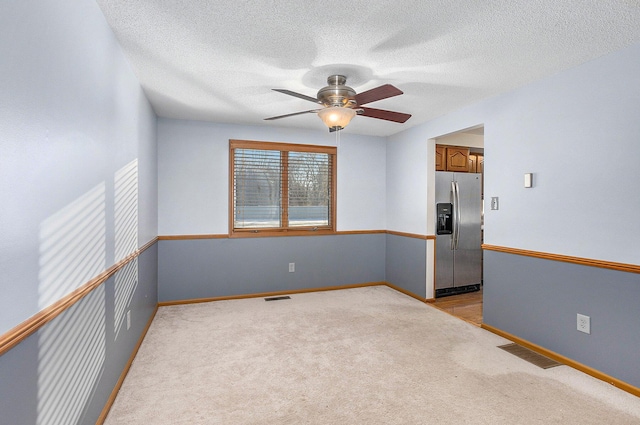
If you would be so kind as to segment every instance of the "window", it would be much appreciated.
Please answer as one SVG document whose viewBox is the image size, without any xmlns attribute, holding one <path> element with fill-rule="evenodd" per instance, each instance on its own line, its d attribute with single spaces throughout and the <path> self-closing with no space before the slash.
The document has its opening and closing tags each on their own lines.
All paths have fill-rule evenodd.
<svg viewBox="0 0 640 425">
<path fill-rule="evenodd" d="M 322 233 L 332 233 L 335 229 L 336 147 L 230 140 L 230 234 L 234 236 L 281 235 L 307 235 L 311 232 Z"/>
</svg>

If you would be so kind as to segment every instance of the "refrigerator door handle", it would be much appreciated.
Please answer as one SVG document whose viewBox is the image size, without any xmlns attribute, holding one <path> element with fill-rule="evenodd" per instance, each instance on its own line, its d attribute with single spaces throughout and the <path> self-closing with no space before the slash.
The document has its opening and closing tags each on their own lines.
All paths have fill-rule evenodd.
<svg viewBox="0 0 640 425">
<path fill-rule="evenodd" d="M 457 251 L 458 247 L 460 236 L 460 224 L 461 219 L 460 200 L 460 191 L 459 186 L 457 181 L 455 181 L 455 205 L 454 207 L 456 211 L 455 216 L 455 230 L 454 235 L 455 241 L 454 246 Z"/>
<path fill-rule="evenodd" d="M 457 186 L 455 181 L 451 181 L 451 192 L 452 214 L 452 232 L 450 242 L 450 249 L 455 251 L 456 247 L 456 242 L 457 220 L 456 216 L 457 214 L 456 204 L 457 200 L 456 192 L 457 194 Z"/>
</svg>

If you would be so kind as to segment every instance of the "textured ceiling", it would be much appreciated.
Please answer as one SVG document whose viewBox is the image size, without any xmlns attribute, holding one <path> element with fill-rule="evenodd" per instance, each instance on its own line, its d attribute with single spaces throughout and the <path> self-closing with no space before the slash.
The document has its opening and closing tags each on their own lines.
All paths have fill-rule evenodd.
<svg viewBox="0 0 640 425">
<path fill-rule="evenodd" d="M 405 125 L 357 116 L 344 132 L 385 136 L 393 134 L 483 99 L 590 60 L 640 40 L 640 0 L 397 0 L 393 1 L 369 0 L 318 1 L 296 0 L 96 0 L 126 53 L 158 116 L 217 122 L 322 129 L 324 124 L 313 113 L 272 121 L 262 121 L 266 117 L 313 109 L 313 103 L 269 90 L 273 88 L 287 89 L 314 97 L 331 73 L 342 73 L 348 77 L 347 84 L 359 92 L 387 83 L 394 85 L 406 94 L 372 103 L 367 106 L 413 114 Z"/>
</svg>

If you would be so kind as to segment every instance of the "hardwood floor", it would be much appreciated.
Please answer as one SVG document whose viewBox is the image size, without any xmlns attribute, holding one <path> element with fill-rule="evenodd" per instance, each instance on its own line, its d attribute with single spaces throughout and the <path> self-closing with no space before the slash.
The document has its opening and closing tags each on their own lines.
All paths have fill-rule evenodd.
<svg viewBox="0 0 640 425">
<path fill-rule="evenodd" d="M 480 291 L 469 293 L 438 298 L 431 305 L 450 314 L 475 325 L 479 327 L 482 323 L 482 296 L 483 292 L 482 289 Z"/>
</svg>

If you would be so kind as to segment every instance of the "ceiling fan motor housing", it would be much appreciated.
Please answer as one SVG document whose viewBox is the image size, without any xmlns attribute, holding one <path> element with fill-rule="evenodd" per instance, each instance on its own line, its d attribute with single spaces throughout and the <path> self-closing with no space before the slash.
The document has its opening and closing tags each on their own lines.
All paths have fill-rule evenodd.
<svg viewBox="0 0 640 425">
<path fill-rule="evenodd" d="M 346 86 L 346 77 L 341 75 L 333 75 L 327 78 L 328 85 L 318 91 L 317 96 L 318 101 L 327 107 L 356 107 L 357 103 L 355 99 L 356 94 L 355 90 L 350 87 Z"/>
</svg>

